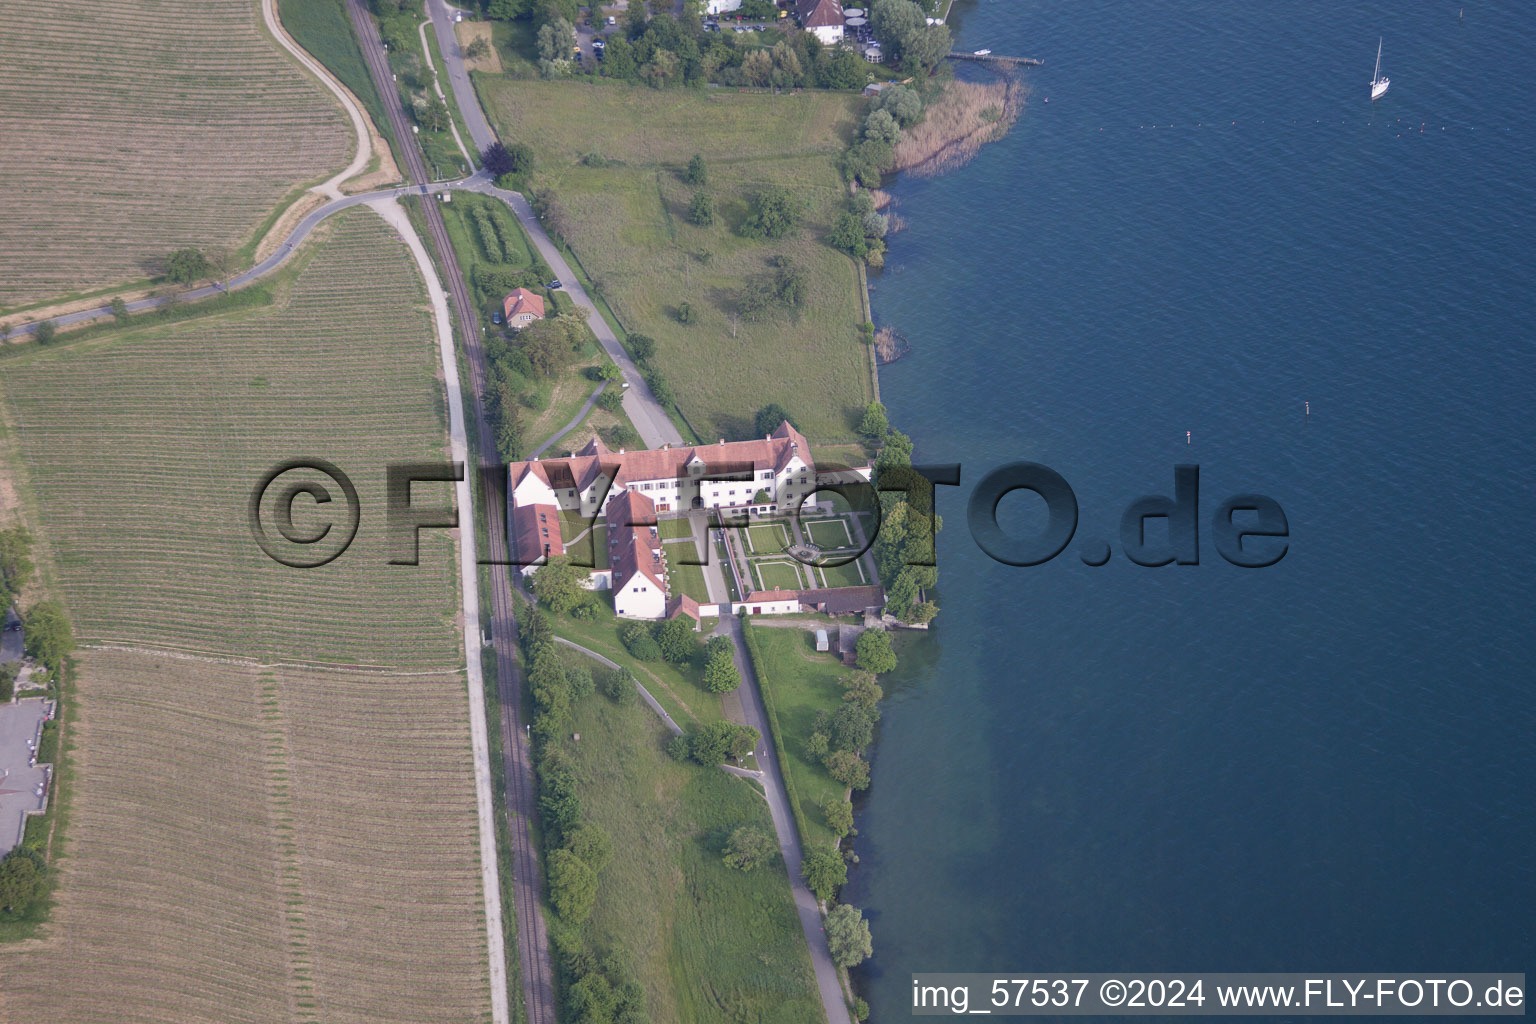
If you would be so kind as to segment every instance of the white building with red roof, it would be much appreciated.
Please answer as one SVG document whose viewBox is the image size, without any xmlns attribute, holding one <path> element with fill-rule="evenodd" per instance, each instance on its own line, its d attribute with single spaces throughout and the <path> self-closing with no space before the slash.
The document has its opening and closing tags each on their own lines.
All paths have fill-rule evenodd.
<svg viewBox="0 0 1536 1024">
<path fill-rule="evenodd" d="M 504 298 L 504 316 L 507 325 L 515 329 L 520 329 L 537 320 L 545 317 L 545 306 L 543 297 L 528 289 L 520 287 Z"/>
<path fill-rule="evenodd" d="M 842 3 L 838 0 L 799 0 L 797 14 L 803 29 L 816 35 L 824 44 L 831 45 L 840 42 L 844 36 L 845 18 Z"/>
<path fill-rule="evenodd" d="M 560 512 L 576 512 L 594 525 L 606 520 L 609 570 L 592 573 L 592 585 L 611 584 L 616 614 L 627 618 L 660 619 L 693 601 L 673 593 L 657 525 L 659 516 L 677 516 L 697 509 L 720 510 L 744 518 L 791 514 L 817 489 L 817 476 L 808 441 L 787 420 L 765 439 L 615 452 L 596 439 L 568 457 L 522 461 L 508 466 L 509 522 L 516 560 L 525 574 L 566 551 L 560 537 Z M 794 591 L 771 595 L 751 594 L 745 603 L 756 613 L 791 611 L 799 608 Z M 868 479 L 868 468 L 831 474 L 828 480 Z"/>
</svg>

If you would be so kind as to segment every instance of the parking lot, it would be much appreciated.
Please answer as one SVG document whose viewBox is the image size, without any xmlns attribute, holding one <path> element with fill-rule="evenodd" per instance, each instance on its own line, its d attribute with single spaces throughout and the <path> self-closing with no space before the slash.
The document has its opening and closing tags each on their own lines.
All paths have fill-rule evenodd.
<svg viewBox="0 0 1536 1024">
<path fill-rule="evenodd" d="M 41 736 L 42 726 L 52 713 L 54 701 L 37 698 L 30 698 L 0 705 L 0 857 L 18 844 L 24 831 L 26 812 L 44 809 L 46 803 L 49 774 L 43 765 L 33 765 L 35 747 Z"/>
</svg>

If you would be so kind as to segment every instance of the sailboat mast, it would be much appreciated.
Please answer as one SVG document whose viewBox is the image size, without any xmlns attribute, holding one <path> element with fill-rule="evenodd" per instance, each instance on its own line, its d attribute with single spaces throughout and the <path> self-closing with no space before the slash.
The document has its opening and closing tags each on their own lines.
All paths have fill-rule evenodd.
<svg viewBox="0 0 1536 1024">
<path fill-rule="evenodd" d="M 1378 55 L 1372 81 L 1374 84 L 1380 77 L 1379 73 L 1381 52 L 1382 48 L 1382 39 L 1379 37 L 1378 48 Z"/>
</svg>

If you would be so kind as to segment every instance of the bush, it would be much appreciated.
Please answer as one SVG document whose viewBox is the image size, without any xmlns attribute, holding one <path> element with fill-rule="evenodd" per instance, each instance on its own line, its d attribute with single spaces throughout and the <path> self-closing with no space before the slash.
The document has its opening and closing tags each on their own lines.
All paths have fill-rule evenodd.
<svg viewBox="0 0 1536 1024">
<path fill-rule="evenodd" d="M 44 879 L 44 863 L 40 853 L 18 846 L 0 860 L 0 908 L 18 914 L 24 913 L 41 892 Z"/>
<path fill-rule="evenodd" d="M 678 306 L 676 313 L 676 318 L 679 323 L 685 325 L 689 325 L 694 322 L 695 317 L 690 303 L 686 301 L 681 301 Z"/>
<path fill-rule="evenodd" d="M 782 424 L 790 419 L 789 415 L 783 407 L 776 403 L 770 403 L 759 410 L 754 417 L 754 429 L 757 436 L 764 436 L 771 435 Z"/>
<path fill-rule="evenodd" d="M 620 639 L 630 654 L 638 660 L 645 662 L 654 662 L 662 659 L 662 651 L 648 625 L 640 622 L 629 622 L 620 629 Z"/>
<path fill-rule="evenodd" d="M 633 704 L 637 696 L 636 683 L 633 675 L 627 669 L 619 668 L 606 674 L 601 683 L 601 690 L 606 697 L 621 706 Z"/>
<path fill-rule="evenodd" d="M 43 320 L 36 325 L 33 336 L 40 345 L 48 345 L 54 341 L 57 331 L 55 324 L 50 320 Z"/>
<path fill-rule="evenodd" d="M 574 925 L 584 922 L 590 914 L 595 900 L 597 885 L 596 873 L 588 864 L 570 850 L 556 849 L 549 858 L 550 901 L 555 910 L 566 922 Z"/>
<path fill-rule="evenodd" d="M 707 167 L 701 154 L 696 154 L 691 159 L 683 175 L 683 179 L 686 183 L 697 187 L 701 187 L 707 184 Z"/>
<path fill-rule="evenodd" d="M 642 334 L 630 334 L 628 338 L 630 345 L 636 359 L 641 362 L 647 362 L 654 356 L 656 349 L 656 343 L 653 337 Z"/>
<path fill-rule="evenodd" d="M 680 616 L 660 624 L 655 630 L 655 639 L 665 660 L 675 664 L 682 664 L 691 661 L 699 651 L 699 645 L 692 626 L 692 620 Z"/>
<path fill-rule="evenodd" d="M 212 268 L 206 256 L 198 249 L 189 247 L 174 251 L 167 257 L 164 276 L 173 283 L 187 284 L 206 278 L 211 274 Z"/>
<path fill-rule="evenodd" d="M 683 762 L 690 760 L 692 753 L 692 746 L 688 737 L 683 735 L 676 735 L 668 742 L 665 749 L 668 756 L 674 761 Z"/>
<path fill-rule="evenodd" d="M 605 411 L 616 414 L 622 409 L 623 393 L 621 389 L 608 388 L 598 396 L 596 402 L 597 406 Z"/>
<path fill-rule="evenodd" d="M 698 226 L 708 226 L 714 223 L 714 206 L 713 201 L 709 194 L 701 191 L 695 194 L 690 202 L 687 215 L 690 222 Z"/>
</svg>

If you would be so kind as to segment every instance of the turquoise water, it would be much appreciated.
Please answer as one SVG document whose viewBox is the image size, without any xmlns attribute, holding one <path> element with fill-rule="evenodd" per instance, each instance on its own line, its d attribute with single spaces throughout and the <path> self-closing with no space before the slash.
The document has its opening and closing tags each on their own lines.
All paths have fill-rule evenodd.
<svg viewBox="0 0 1536 1024">
<path fill-rule="evenodd" d="M 1532 215 L 1536 205 L 1536 9 L 1520 5 L 1422 4 L 1047 4 L 997 1 L 956 5 L 961 46 L 1045 57 L 1027 110 L 1012 134 L 955 174 L 895 184 L 903 229 L 873 295 L 878 320 L 903 330 L 915 351 L 881 373 L 892 420 L 915 436 L 921 461 L 964 463 L 963 487 L 941 493 L 942 615 L 933 636 L 910 642 L 887 701 L 848 899 L 868 909 L 877 955 L 859 978 L 879 1020 L 903 1019 L 913 971 L 1348 970 L 1529 970 L 1536 947 L 1531 794 L 1536 791 L 1532 536 L 1536 536 Z M 1067 477 L 1081 506 L 1077 540 L 1050 565 L 1017 569 L 989 561 L 965 531 L 965 496 L 988 469 L 1017 458 L 1043 462 Z M 1119 511 L 1139 495 L 1171 492 L 1174 464 L 1201 465 L 1201 565 L 1142 569 L 1118 552 Z M 1209 514 L 1224 496 L 1247 490 L 1274 497 L 1290 518 L 1291 549 L 1276 567 L 1242 571 L 1220 560 L 1208 536 Z M 1024 532 L 1044 522 L 1028 495 L 1004 502 L 1004 524 Z M 1379 35 L 1392 91 L 1373 108 L 1367 90 Z M 1090 538 L 1116 539 L 1109 565 L 1087 568 L 1077 550 Z"/>
</svg>

